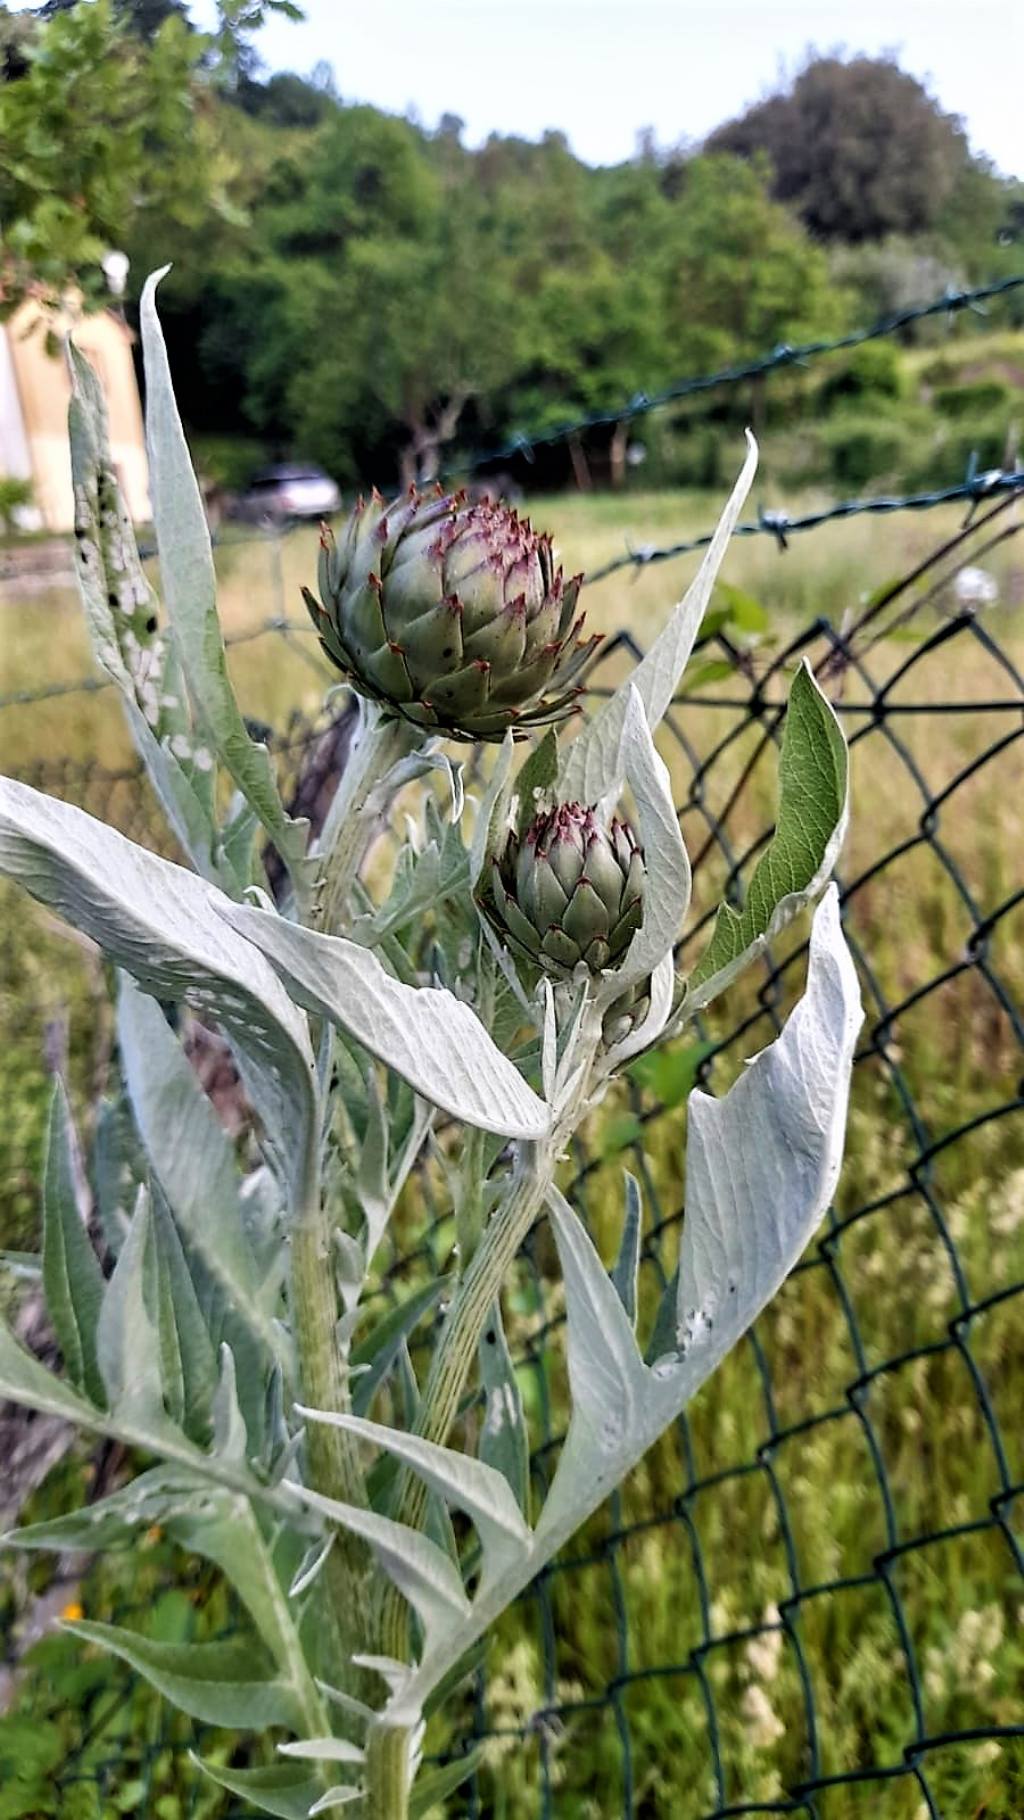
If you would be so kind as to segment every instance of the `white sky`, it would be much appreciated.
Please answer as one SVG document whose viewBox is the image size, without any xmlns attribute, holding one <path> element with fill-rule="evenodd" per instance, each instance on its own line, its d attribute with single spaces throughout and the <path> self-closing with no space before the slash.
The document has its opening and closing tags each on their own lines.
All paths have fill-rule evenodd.
<svg viewBox="0 0 1024 1820">
<path fill-rule="evenodd" d="M 798 65 L 807 47 L 898 52 L 903 66 L 930 83 L 946 111 L 964 115 L 973 146 L 1008 174 L 1024 174 L 1024 0 L 814 0 L 531 0 L 305 0 L 306 23 L 272 20 L 256 41 L 269 68 L 308 71 L 322 58 L 332 65 L 341 96 L 403 113 L 411 107 L 428 128 L 446 111 L 463 116 L 471 145 L 495 130 L 535 139 L 549 126 L 564 129 L 576 154 L 591 162 L 615 162 L 632 154 L 638 129 L 652 125 L 660 144 L 698 139 L 774 85 L 778 72 Z M 207 9 L 201 0 L 192 9 L 198 21 Z"/>
</svg>

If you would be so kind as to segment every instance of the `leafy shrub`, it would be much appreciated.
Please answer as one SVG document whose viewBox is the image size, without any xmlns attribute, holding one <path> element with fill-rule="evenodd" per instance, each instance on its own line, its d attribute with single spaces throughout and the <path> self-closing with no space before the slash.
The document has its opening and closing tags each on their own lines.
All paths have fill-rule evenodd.
<svg viewBox="0 0 1024 1820">
<path fill-rule="evenodd" d="M 952 419 L 971 418 L 987 413 L 991 414 L 1000 409 L 1005 411 L 1010 404 L 1012 395 L 1009 387 L 997 379 L 987 379 L 958 385 L 943 387 L 935 392 L 933 400 L 934 408 L 944 416 Z"/>
<path fill-rule="evenodd" d="M 820 439 L 833 483 L 842 490 L 855 490 L 884 479 L 897 481 L 906 473 L 920 444 L 917 428 L 903 416 L 885 416 L 851 411 L 838 413 L 820 429 Z"/>
<path fill-rule="evenodd" d="M 10 476 L 0 476 L 0 532 L 8 533 L 18 530 L 17 514 L 20 509 L 31 504 L 33 489 L 31 480 Z"/>
<path fill-rule="evenodd" d="M 819 404 L 827 410 L 847 401 L 862 401 L 879 398 L 898 400 L 905 393 L 905 378 L 900 353 L 892 345 L 880 342 L 867 342 L 853 350 L 839 370 L 829 375 L 819 391 Z"/>
</svg>

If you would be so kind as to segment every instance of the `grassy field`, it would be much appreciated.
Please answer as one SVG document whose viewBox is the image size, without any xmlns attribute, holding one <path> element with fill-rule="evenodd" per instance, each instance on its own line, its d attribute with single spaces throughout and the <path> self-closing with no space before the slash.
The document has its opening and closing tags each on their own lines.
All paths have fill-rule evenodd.
<svg viewBox="0 0 1024 1820">
<path fill-rule="evenodd" d="M 507 1620 L 492 1652 L 482 1712 L 488 1727 L 483 1811 L 505 1820 L 602 1820 L 620 1813 L 694 1820 L 732 1802 L 763 1813 L 810 1773 L 835 1782 L 815 1799 L 818 1820 L 929 1820 L 1013 1820 L 1024 1811 L 1024 1740 L 965 1735 L 1024 1719 L 1024 1584 L 1007 1539 L 1024 1545 L 1024 1500 L 999 1495 L 1024 1480 L 1024 1357 L 1019 1298 L 992 1299 L 1024 1281 L 1024 1118 L 998 1115 L 1018 1092 L 1024 1057 L 1007 1007 L 1024 1005 L 1024 912 L 1019 904 L 970 949 L 974 928 L 1021 888 L 1024 812 L 1021 742 L 982 758 L 1021 718 L 984 704 L 1013 701 L 1017 685 L 970 626 L 934 649 L 923 643 L 942 623 L 940 603 L 845 675 L 840 699 L 853 743 L 854 814 L 842 866 L 850 932 L 866 962 L 867 1054 L 857 1070 L 847 1154 L 832 1230 L 691 1411 L 572 1550 L 573 1559 Z M 0 982 L 6 1016 L 0 1082 L 9 1101 L 4 1244 L 32 1243 L 45 1019 L 70 1011 L 74 1085 L 85 1103 L 105 1063 L 100 974 L 65 935 L 6 899 Z M 837 626 L 885 581 L 906 571 L 960 522 L 952 512 L 832 525 L 781 554 L 767 537 L 734 544 L 726 575 L 764 605 L 777 647 L 819 616 Z M 623 1088 L 585 1136 L 592 1165 L 580 1195 L 606 1257 L 614 1252 L 623 1163 L 643 1175 L 651 1224 L 643 1277 L 648 1308 L 672 1262 L 681 1200 L 686 1062 L 679 1057 Z M 109 772 L 110 815 L 129 826 L 138 800 L 116 774 L 131 759 L 113 699 L 99 692 L 0 713 L 2 768 L 27 775 L 64 763 L 66 792 L 81 791 L 83 763 Z M 718 503 L 700 495 L 531 501 L 533 520 L 553 528 L 568 567 L 596 568 L 630 543 L 660 543 L 708 529 Z M 681 710 L 665 747 L 693 854 L 759 738 L 740 710 L 696 705 Z M 63 587 L 0 599 L 4 692 L 77 677 L 90 669 L 76 601 Z M 560 1314 L 543 1236 L 509 1296 L 509 1323 L 538 1440 L 559 1435 L 566 1407 L 558 1347 L 536 1338 Z M 297 586 L 312 570 L 313 537 L 302 532 L 284 543 L 226 547 L 219 554 L 227 635 L 245 635 L 281 612 L 297 618 Z M 232 647 L 231 666 L 245 711 L 279 728 L 293 709 L 313 712 L 324 687 L 311 638 L 270 635 Z M 648 642 L 697 563 L 691 559 L 616 577 L 590 591 L 590 623 Z M 715 1062 L 716 1090 L 771 1033 L 771 1010 L 797 987 L 797 967 L 774 990 L 762 975 L 717 1012 L 707 1039 L 722 1042 L 747 1018 L 757 1020 Z M 1002 594 L 981 625 L 1020 668 L 1024 662 L 1024 542 L 1006 544 L 990 561 Z M 737 854 L 770 820 L 775 758 L 766 750 L 724 832 Z M 149 1807 L 97 1806 L 173 1820 L 186 1811 L 169 1745 Z M 920 1736 L 951 1739 L 921 1759 L 927 1786 L 911 1773 L 846 1784 L 841 1778 L 872 1765 L 895 1770 Z M 728 862 L 714 846 L 696 873 L 695 918 L 714 905 Z M 113 1601 L 109 1573 L 85 1581 L 88 1615 L 104 1616 Z M 908 662 L 883 721 L 859 711 Z M 694 770 L 740 721 L 745 729 L 710 765 L 695 796 Z M 28 1716 L 43 1709 L 49 1665 L 23 1691 Z M 741 674 L 707 692 L 743 702 L 751 685 Z M 144 1724 L 164 1739 L 155 1704 Z M 922 712 L 955 700 L 965 712 Z"/>
</svg>

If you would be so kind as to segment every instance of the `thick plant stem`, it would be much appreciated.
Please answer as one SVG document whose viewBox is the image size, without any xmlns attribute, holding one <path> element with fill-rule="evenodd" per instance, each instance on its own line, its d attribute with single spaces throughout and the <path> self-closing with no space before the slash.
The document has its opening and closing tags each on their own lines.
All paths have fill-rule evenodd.
<svg viewBox="0 0 1024 1820">
<path fill-rule="evenodd" d="M 521 1246 L 545 1202 L 560 1155 L 589 1104 L 594 1061 L 600 1040 L 600 1015 L 592 1008 L 574 1044 L 577 1072 L 575 1089 L 559 1110 L 552 1132 L 543 1142 L 522 1145 L 510 1193 L 485 1230 L 457 1292 L 434 1354 L 423 1394 L 418 1433 L 434 1443 L 443 1444 L 456 1417 L 486 1323 Z M 402 1661 L 408 1656 L 408 1607 L 390 1581 L 381 1600 L 377 1646 L 380 1653 Z M 405 1473 L 397 1511 L 400 1520 L 415 1528 L 422 1527 L 428 1492 L 421 1479 Z M 392 1815 L 382 1808 L 381 1820 Z"/>
<path fill-rule="evenodd" d="M 291 1253 L 291 1303 L 303 1400 L 311 1407 L 345 1414 L 350 1410 L 348 1379 L 337 1338 L 337 1307 L 329 1223 L 322 1203 L 318 1162 L 319 1132 L 311 1132 L 303 1201 L 293 1229 Z M 366 1648 L 370 1636 L 369 1561 L 366 1549 L 355 1537 L 338 1534 L 324 1565 L 341 1670 L 352 1653 Z M 309 1423 L 306 1434 L 311 1485 L 322 1494 L 349 1504 L 366 1505 L 366 1493 L 356 1445 L 349 1435 L 324 1423 Z"/>
<path fill-rule="evenodd" d="M 424 1390 L 423 1414 L 417 1431 L 432 1441 L 443 1444 L 454 1420 L 487 1319 L 516 1254 L 542 1206 L 551 1181 L 556 1152 L 547 1144 L 526 1146 L 512 1191 L 476 1250 L 444 1328 Z M 397 1765 L 407 1761 L 411 1733 L 402 1729 L 378 1727 L 372 1732 L 366 1767 L 368 1820 L 405 1820 L 408 1805 L 404 1788 L 397 1785 Z M 403 1661 L 408 1655 L 408 1606 L 390 1580 L 380 1601 L 379 1653 Z M 422 1527 L 428 1492 L 421 1479 L 406 1475 L 399 1511 L 400 1519 L 414 1528 Z"/>
<path fill-rule="evenodd" d="M 409 1801 L 408 1749 L 410 1735 L 407 1730 L 379 1725 L 371 1729 L 367 1739 L 366 1772 L 366 1797 L 361 1811 L 367 1820 L 407 1820 Z"/>
<path fill-rule="evenodd" d="M 376 827 L 381 808 L 379 785 L 396 762 L 423 744 L 423 732 L 402 719 L 387 719 L 378 704 L 363 702 L 361 730 L 350 751 L 323 831 L 320 875 L 317 882 L 312 925 L 328 935 L 344 931 L 348 901 Z"/>
</svg>

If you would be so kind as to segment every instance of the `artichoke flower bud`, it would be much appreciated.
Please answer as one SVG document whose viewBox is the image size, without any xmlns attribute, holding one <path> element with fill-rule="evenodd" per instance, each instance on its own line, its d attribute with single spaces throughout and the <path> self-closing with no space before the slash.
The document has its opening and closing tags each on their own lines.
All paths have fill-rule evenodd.
<svg viewBox="0 0 1024 1820">
<path fill-rule="evenodd" d="M 538 815 L 521 836 L 511 832 L 502 851 L 493 859 L 483 907 L 496 928 L 514 950 L 550 974 L 569 976 L 581 962 L 594 974 L 621 962 L 641 922 L 646 876 L 642 851 L 629 824 L 617 819 L 606 830 L 590 808 L 572 802 Z"/>
<path fill-rule="evenodd" d="M 605 1046 L 611 1048 L 627 1039 L 646 1021 L 651 1006 L 650 979 L 648 978 L 631 987 L 610 1005 L 604 1017 L 602 1027 L 602 1035 Z"/>
<path fill-rule="evenodd" d="M 415 491 L 388 505 L 375 491 L 369 503 L 360 501 L 337 540 L 327 527 L 322 530 L 318 600 L 304 588 L 304 598 L 326 653 L 358 690 L 426 730 L 468 740 L 500 740 L 509 727 L 527 729 L 561 719 L 574 709 L 579 674 L 599 639 L 580 640 L 583 619 L 575 614 L 582 576 L 566 581 L 554 562 L 551 540 L 500 503 L 468 501 L 464 494 L 424 496 Z"/>
</svg>

